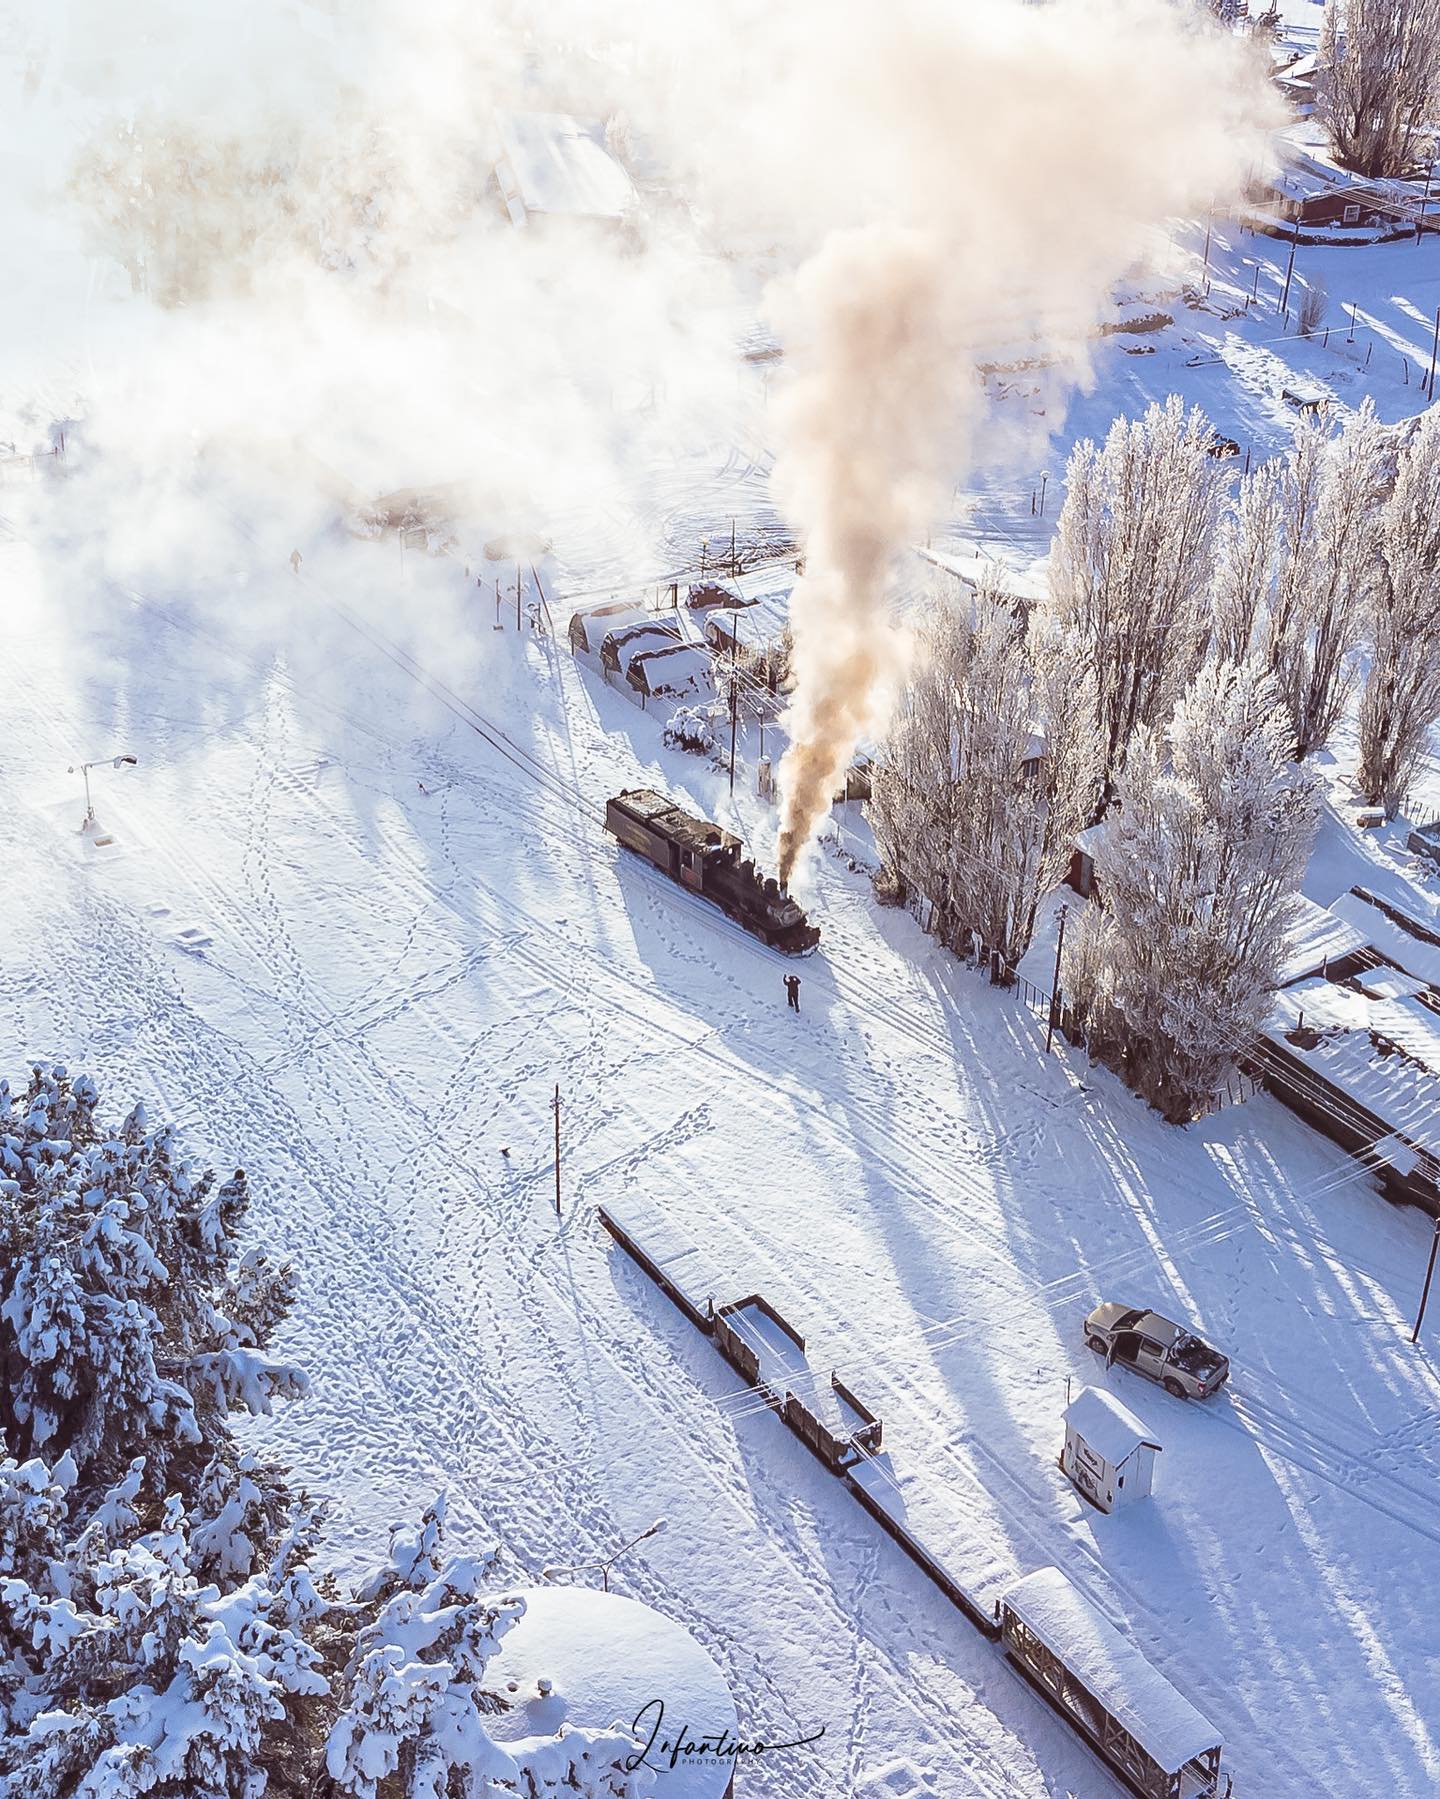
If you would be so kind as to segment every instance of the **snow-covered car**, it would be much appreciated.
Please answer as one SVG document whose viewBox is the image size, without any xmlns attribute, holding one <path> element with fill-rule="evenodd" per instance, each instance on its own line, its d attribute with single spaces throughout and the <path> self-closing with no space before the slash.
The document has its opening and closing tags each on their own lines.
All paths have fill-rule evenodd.
<svg viewBox="0 0 1440 1799">
<path fill-rule="evenodd" d="M 1229 1360 L 1179 1325 L 1152 1311 L 1127 1307 L 1117 1302 L 1105 1302 L 1095 1308 L 1084 1321 L 1088 1347 L 1106 1357 L 1107 1366 L 1116 1361 L 1154 1380 L 1177 1397 L 1204 1398 L 1214 1393 L 1229 1378 Z"/>
</svg>

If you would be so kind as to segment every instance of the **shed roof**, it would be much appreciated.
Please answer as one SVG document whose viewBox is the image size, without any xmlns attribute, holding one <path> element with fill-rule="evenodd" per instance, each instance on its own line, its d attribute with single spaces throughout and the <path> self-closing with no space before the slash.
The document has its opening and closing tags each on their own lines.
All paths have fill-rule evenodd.
<svg viewBox="0 0 1440 1799">
<path fill-rule="evenodd" d="M 646 648 L 630 658 L 626 676 L 634 684 L 642 684 L 650 694 L 700 691 L 712 686 L 712 659 L 708 649 L 700 644 L 682 642 L 656 648 Z"/>
<path fill-rule="evenodd" d="M 648 615 L 645 619 L 607 631 L 601 641 L 602 651 L 608 642 L 614 652 L 620 668 L 627 671 L 633 659 L 644 652 L 658 650 L 675 645 L 679 635 L 677 627 Z"/>
<path fill-rule="evenodd" d="M 1364 933 L 1368 942 L 1385 957 L 1432 987 L 1440 989 L 1440 947 L 1409 931 L 1357 892 L 1344 893 L 1332 903 L 1330 909 L 1336 916 L 1352 923 Z"/>
<path fill-rule="evenodd" d="M 1081 1679 L 1103 1706 L 1166 1772 L 1176 1773 L 1190 1761 L 1222 1743 L 1219 1732 L 1057 1568 L 1043 1568 L 1023 1578 L 1007 1590 L 1003 1603 Z"/>
<path fill-rule="evenodd" d="M 653 616 L 646 608 L 610 602 L 605 606 L 579 611 L 572 615 L 572 627 L 578 621 L 588 650 L 596 651 L 607 634 L 621 631 L 633 625 L 649 622 Z"/>
<path fill-rule="evenodd" d="M 1113 1467 L 1120 1467 L 1140 1446 L 1162 1449 L 1140 1419 L 1117 1399 L 1104 1390 L 1087 1386 L 1081 1388 L 1067 1406 L 1064 1414 L 1067 1425 L 1075 1429 L 1083 1439 Z"/>
<path fill-rule="evenodd" d="M 603 126 L 561 113 L 519 112 L 500 116 L 498 130 L 509 180 L 501 179 L 506 201 L 514 218 L 516 200 L 522 209 L 518 223 L 531 214 L 617 220 L 625 217 L 636 201 L 635 189 L 626 171 L 605 149 Z"/>
<path fill-rule="evenodd" d="M 1394 1132 L 1424 1146 L 1434 1138 L 1434 1120 L 1440 1116 L 1440 1017 L 1410 998 L 1375 1000 L 1365 993 L 1318 978 L 1291 985 L 1275 996 L 1275 1006 L 1262 1035 L 1311 1069 Z M 1286 1036 L 1300 1025 L 1302 1012 L 1305 1027 L 1319 1034 L 1312 1048 Z M 1388 1054 L 1381 1044 L 1395 1045 Z"/>
<path fill-rule="evenodd" d="M 1337 961 L 1368 946 L 1371 941 L 1360 925 L 1301 895 L 1296 895 L 1294 922 L 1287 936 L 1285 957 L 1278 979 L 1278 985 L 1283 986 L 1318 972 L 1330 962 Z"/>
</svg>

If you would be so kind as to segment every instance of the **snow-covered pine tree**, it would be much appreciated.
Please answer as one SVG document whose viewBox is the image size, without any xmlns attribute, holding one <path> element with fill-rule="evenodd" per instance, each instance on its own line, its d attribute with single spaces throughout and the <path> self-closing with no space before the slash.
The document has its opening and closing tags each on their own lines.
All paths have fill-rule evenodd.
<svg viewBox="0 0 1440 1799">
<path fill-rule="evenodd" d="M 311 1799 L 320 1790 L 390 1799 L 641 1799 L 649 1773 L 625 1768 L 640 1745 L 617 1729 L 568 1729 L 500 1747 L 483 1724 L 508 1702 L 483 1688 L 487 1662 L 524 1601 L 480 1590 L 495 1556 L 445 1557 L 443 1501 L 392 1539 L 388 1561 L 346 1599 L 331 1575 L 310 1570 L 324 1511 L 230 1434 L 231 1407 L 266 1411 L 274 1391 L 303 1392 L 299 1371 L 269 1362 L 264 1345 L 292 1299 L 292 1276 L 253 1250 L 236 1265 L 234 1235 L 248 1200 L 243 1174 L 218 1187 L 179 1158 L 171 1130 L 150 1130 L 138 1107 L 115 1132 L 99 1125 L 93 1084 L 41 1064 L 19 1102 L 0 1083 L 0 1347 L 6 1378 L 0 1420 L 0 1799 Z"/>
<path fill-rule="evenodd" d="M 340 1712 L 329 1734 L 325 1765 L 335 1791 L 362 1799 L 494 1799 L 509 1792 L 537 1799 L 642 1799 L 654 1782 L 648 1768 L 626 1766 L 636 1755 L 636 1742 L 622 1730 L 562 1728 L 557 1736 L 499 1743 L 485 1722 L 506 1708 L 508 1699 L 485 1688 L 486 1669 L 504 1636 L 524 1615 L 524 1598 L 482 1589 L 495 1556 L 444 1558 L 444 1505 L 441 1499 L 426 1512 L 419 1531 L 396 1533 L 388 1561 L 358 1588 L 350 1613 L 355 1626 L 341 1684 Z"/>
<path fill-rule="evenodd" d="M 265 1344 L 293 1297 L 290 1271 L 253 1252 L 235 1269 L 236 1236 L 249 1201 L 243 1171 L 217 1187 L 212 1173 L 197 1175 L 177 1152 L 171 1128 L 150 1129 L 139 1106 L 115 1129 L 97 1121 L 94 1085 L 58 1066 L 34 1066 L 27 1092 L 17 1100 L 0 1085 L 0 1428 L 17 1457 L 74 1458 L 82 1491 L 108 1482 L 139 1453 L 158 1491 L 193 1480 L 227 1439 L 225 1421 L 232 1408 L 266 1412 L 274 1395 L 295 1395 L 306 1388 L 300 1371 L 266 1356 Z"/>
<path fill-rule="evenodd" d="M 160 1502 L 147 1498 L 143 1457 L 85 1513 L 72 1509 L 76 1499 L 74 1463 L 68 1456 L 52 1469 L 39 1459 L 0 1462 L 0 1573 L 3 1684 L 0 1688 L 0 1799 L 140 1799 L 280 1799 L 309 1791 L 306 1746 L 317 1739 L 308 1710 L 330 1695 L 330 1678 L 319 1649 L 307 1640 L 327 1607 L 304 1571 L 319 1518 L 303 1501 L 288 1502 L 284 1530 L 268 1530 L 243 1559 L 258 1565 L 246 1581 L 207 1582 L 194 1552 L 194 1524 L 178 1494 Z"/>
<path fill-rule="evenodd" d="M 922 893 L 936 904 L 935 933 L 952 948 L 966 948 L 975 938 L 998 954 L 1004 971 L 1012 970 L 1029 945 L 1039 901 L 1063 876 L 1074 834 L 1087 821 L 1099 790 L 1098 739 L 1081 672 L 1078 691 L 1069 647 L 1052 625 L 1027 642 L 1025 620 L 994 590 L 982 589 L 973 599 L 937 589 L 932 595 L 915 675 L 902 698 L 874 776 L 869 812 L 890 878 L 897 887 Z"/>
<path fill-rule="evenodd" d="M 1288 458 L 1283 490 L 1284 538 L 1265 639 L 1264 655 L 1292 719 L 1295 751 L 1302 759 L 1325 745 L 1342 715 L 1353 686 L 1355 653 L 1379 570 L 1378 505 L 1388 481 L 1392 442 L 1367 399 L 1331 441 L 1321 425 L 1301 425 Z"/>
<path fill-rule="evenodd" d="M 1209 662 L 1183 697 L 1164 738 L 1148 728 L 1137 732 L 1095 862 L 1101 902 L 1078 915 L 1067 946 L 1065 986 L 1100 1055 L 1122 1067 L 1128 1080 L 1170 1120 L 1182 1123 L 1202 1111 L 1253 1038 L 1268 1011 L 1293 919 L 1293 901 L 1312 848 L 1319 815 L 1318 778 L 1292 761 L 1288 718 L 1268 675 L 1257 665 Z"/>
<path fill-rule="evenodd" d="M 1359 709 L 1360 785 L 1367 798 L 1394 817 L 1422 759 L 1430 726 L 1440 717 L 1440 449 L 1440 407 L 1431 406 L 1400 453 L 1394 486 L 1380 513 L 1379 532 L 1382 555 L 1378 579 L 1368 597 L 1366 628 L 1370 660 Z"/>
<path fill-rule="evenodd" d="M 1212 455 L 1213 430 L 1197 408 L 1187 414 L 1178 394 L 1161 404 L 1153 404 L 1140 419 L 1116 419 L 1101 447 L 1086 439 L 1072 451 L 1067 467 L 1067 490 L 1050 559 L 1050 591 L 1041 616 L 1073 640 L 1093 681 L 1106 795 L 1111 791 L 1137 727 L 1163 722 L 1198 667 L 1211 635 L 1210 592 L 1216 532 L 1229 473 L 1223 460 Z"/>
</svg>

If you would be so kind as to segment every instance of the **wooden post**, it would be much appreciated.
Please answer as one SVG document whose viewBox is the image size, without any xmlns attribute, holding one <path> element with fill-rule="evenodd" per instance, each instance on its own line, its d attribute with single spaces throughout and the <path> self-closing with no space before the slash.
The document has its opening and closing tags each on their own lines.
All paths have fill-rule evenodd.
<svg viewBox="0 0 1440 1799">
<path fill-rule="evenodd" d="M 521 567 L 517 560 L 516 569 L 515 615 L 515 622 L 517 633 L 521 630 Z"/>
<path fill-rule="evenodd" d="M 561 1105 L 558 1081 L 555 1086 L 553 1103 L 554 1117 L 554 1163 L 555 1185 L 555 1206 L 558 1221 L 561 1217 L 561 1154 L 560 1121 Z"/>
<path fill-rule="evenodd" d="M 1288 315 L 1288 296 L 1290 289 L 1298 240 L 1298 220 L 1292 222 L 1292 239 L 1284 287 L 1280 303 L 1280 309 L 1283 313 Z"/>
<path fill-rule="evenodd" d="M 1435 400 L 1437 354 L 1440 354 L 1440 308 L 1437 308 L 1434 339 L 1432 345 L 1432 354 L 1428 382 L 1428 392 L 1431 400 Z"/>
<path fill-rule="evenodd" d="M 1436 1263 L 1437 1251 L 1440 1247 L 1440 1217 L 1436 1218 L 1434 1230 L 1425 1280 L 1418 1314 L 1412 1336 L 1412 1344 L 1417 1342 L 1425 1313 Z"/>
</svg>

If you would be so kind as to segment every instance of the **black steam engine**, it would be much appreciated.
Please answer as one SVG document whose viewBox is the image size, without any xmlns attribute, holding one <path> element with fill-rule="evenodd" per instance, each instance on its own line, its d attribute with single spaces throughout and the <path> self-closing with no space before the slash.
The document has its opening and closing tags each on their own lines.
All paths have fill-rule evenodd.
<svg viewBox="0 0 1440 1799">
<path fill-rule="evenodd" d="M 817 945 L 821 933 L 772 878 L 762 877 L 752 860 L 744 858 L 742 841 L 715 825 L 692 816 L 652 790 L 628 790 L 607 802 L 605 827 L 624 845 L 644 856 L 673 880 L 706 898 L 763 941 L 788 954 L 805 954 Z"/>
</svg>

